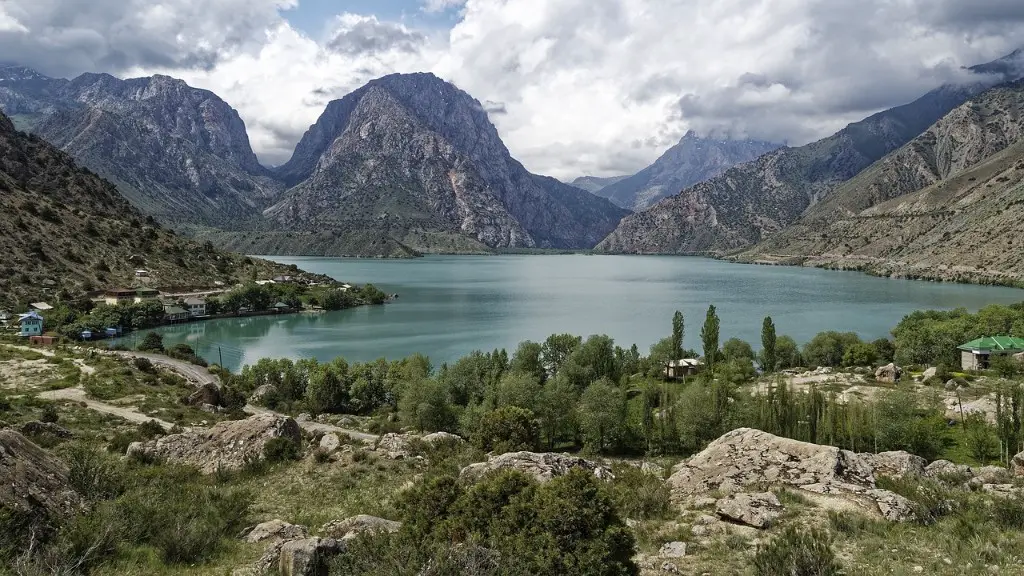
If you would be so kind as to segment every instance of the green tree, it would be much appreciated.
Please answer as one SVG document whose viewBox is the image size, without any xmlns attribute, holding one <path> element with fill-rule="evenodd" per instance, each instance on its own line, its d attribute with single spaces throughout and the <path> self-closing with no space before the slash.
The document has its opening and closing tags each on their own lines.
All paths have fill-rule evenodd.
<svg viewBox="0 0 1024 576">
<path fill-rule="evenodd" d="M 714 366 L 718 358 L 719 350 L 719 339 L 720 321 L 714 305 L 710 305 L 706 315 L 705 321 L 701 331 L 701 335 L 706 366 L 710 373 L 714 374 Z"/>
<path fill-rule="evenodd" d="M 872 366 L 878 361 L 878 353 L 877 349 L 873 344 L 863 343 L 856 343 L 846 348 L 843 357 L 843 366 Z"/>
<path fill-rule="evenodd" d="M 616 359 L 614 342 L 610 337 L 603 335 L 596 335 L 590 337 L 584 342 L 573 350 L 561 367 L 560 374 L 581 390 L 592 382 L 604 378 L 617 382 L 621 376 L 621 371 Z"/>
<path fill-rule="evenodd" d="M 337 359 L 329 364 L 318 364 L 310 370 L 308 384 L 305 391 L 306 404 L 312 414 L 317 415 L 323 413 L 338 413 L 346 410 L 348 403 L 348 365 L 343 359 Z"/>
<path fill-rule="evenodd" d="M 142 342 L 138 346 L 138 350 L 146 352 L 164 352 L 163 337 L 159 332 L 150 332 L 145 335 Z"/>
<path fill-rule="evenodd" d="M 516 351 L 511 358 L 509 369 L 515 372 L 523 372 L 533 374 L 535 378 L 538 382 L 542 383 L 547 379 L 547 374 L 542 360 L 543 348 L 542 344 L 530 341 L 525 341 L 520 343 Z"/>
<path fill-rule="evenodd" d="M 818 334 L 804 346 L 803 360 L 812 365 L 821 366 L 837 367 L 843 365 L 843 359 L 847 349 L 855 344 L 861 343 L 860 338 L 853 332 L 842 333 L 834 331 L 826 331 Z"/>
<path fill-rule="evenodd" d="M 798 346 L 795 340 L 789 336 L 784 335 L 778 337 L 776 345 L 777 365 L 777 369 L 786 369 L 798 367 L 803 365 L 803 360 Z"/>
<path fill-rule="evenodd" d="M 514 406 L 506 406 L 485 413 L 481 416 L 471 440 L 474 446 L 486 452 L 494 451 L 500 453 L 536 450 L 539 444 L 540 436 L 538 424 L 532 411 Z"/>
<path fill-rule="evenodd" d="M 401 419 L 421 432 L 448 431 L 453 431 L 457 423 L 457 418 L 447 396 L 443 385 L 434 379 L 427 379 L 407 386 L 398 404 Z"/>
<path fill-rule="evenodd" d="M 886 364 L 894 361 L 895 352 L 895 348 L 892 342 L 886 338 L 879 338 L 871 343 L 875 347 L 878 363 Z"/>
<path fill-rule="evenodd" d="M 575 422 L 577 404 L 579 396 L 574 387 L 563 379 L 557 377 L 546 382 L 541 392 L 537 406 L 537 413 L 548 448 L 552 450 L 560 439 L 571 437 Z"/>
<path fill-rule="evenodd" d="M 677 360 L 683 358 L 684 324 L 684 316 L 678 309 L 674 314 L 672 322 L 672 349 L 673 359 Z"/>
<path fill-rule="evenodd" d="M 559 335 L 551 335 L 545 341 L 542 347 L 542 352 L 541 356 L 546 370 L 549 375 L 556 374 L 569 356 L 582 342 L 582 338 L 568 334 L 561 334 Z"/>
<path fill-rule="evenodd" d="M 735 360 L 753 360 L 755 355 L 750 344 L 738 338 L 731 338 L 722 345 L 722 359 L 727 362 Z"/>
<path fill-rule="evenodd" d="M 531 411 L 535 410 L 539 395 L 541 390 L 541 386 L 533 374 L 522 372 L 509 372 L 503 375 L 496 388 L 494 404 L 499 408 L 512 406 Z"/>
<path fill-rule="evenodd" d="M 608 442 L 622 424 L 625 418 L 626 406 L 626 394 L 607 379 L 602 379 L 588 386 L 581 395 L 578 412 L 581 428 L 588 446 L 598 453 L 603 452 Z"/>
<path fill-rule="evenodd" d="M 761 337 L 762 345 L 761 357 L 760 359 L 762 371 L 766 373 L 772 373 L 776 370 L 778 365 L 776 328 L 771 317 L 767 316 L 763 321 Z"/>
</svg>

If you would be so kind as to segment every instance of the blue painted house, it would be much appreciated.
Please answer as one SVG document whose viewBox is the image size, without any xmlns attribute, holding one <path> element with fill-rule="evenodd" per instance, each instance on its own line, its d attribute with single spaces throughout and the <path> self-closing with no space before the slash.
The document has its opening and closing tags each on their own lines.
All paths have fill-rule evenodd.
<svg viewBox="0 0 1024 576">
<path fill-rule="evenodd" d="M 19 320 L 20 330 L 19 335 L 24 337 L 39 336 L 43 334 L 43 329 L 44 319 L 34 310 L 26 314 L 19 315 Z"/>
</svg>

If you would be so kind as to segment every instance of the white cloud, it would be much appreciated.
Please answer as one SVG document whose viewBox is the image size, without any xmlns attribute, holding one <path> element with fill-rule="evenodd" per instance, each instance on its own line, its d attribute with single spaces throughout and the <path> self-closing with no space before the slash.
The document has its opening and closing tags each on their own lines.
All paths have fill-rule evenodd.
<svg viewBox="0 0 1024 576">
<path fill-rule="evenodd" d="M 23 33 L 28 32 L 28 29 L 24 26 L 15 18 L 6 12 L 2 6 L 0 6 L 0 32 L 11 33 Z"/>
<path fill-rule="evenodd" d="M 284 162 L 295 143 L 327 103 L 375 77 L 393 72 L 432 71 L 465 89 L 485 105 L 511 152 L 533 171 L 561 177 L 622 173 L 642 168 L 690 128 L 799 144 L 831 133 L 878 110 L 907 102 L 960 74 L 959 66 L 987 61 L 1013 50 L 1024 37 L 1024 3 L 1014 0 L 684 0 L 423 0 L 423 11 L 458 8 L 459 22 L 447 33 L 364 15 L 338 14 L 322 39 L 303 35 L 284 22 L 277 9 L 296 4 L 296 0 L 96 0 L 75 14 L 59 8 L 60 0 L 9 0 L 7 15 L 31 34 L 6 32 L 0 16 L 0 53 L 16 55 L 45 72 L 71 74 L 90 70 L 140 74 L 160 71 L 214 91 L 238 109 L 247 123 L 254 148 L 265 162 Z"/>
</svg>

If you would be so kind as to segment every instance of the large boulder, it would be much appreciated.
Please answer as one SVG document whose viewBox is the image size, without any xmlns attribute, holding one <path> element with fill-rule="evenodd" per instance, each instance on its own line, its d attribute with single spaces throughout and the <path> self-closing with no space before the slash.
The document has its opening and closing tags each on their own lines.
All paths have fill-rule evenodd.
<svg viewBox="0 0 1024 576">
<path fill-rule="evenodd" d="M 208 429 L 195 429 L 179 434 L 165 436 L 155 440 L 134 443 L 129 446 L 128 455 L 163 459 L 169 462 L 195 466 L 207 475 L 222 470 L 239 470 L 249 462 L 261 460 L 264 455 L 264 448 L 269 441 L 276 438 L 286 438 L 299 444 L 302 440 L 299 426 L 292 418 L 271 414 L 259 414 L 243 420 L 221 422 Z"/>
<path fill-rule="evenodd" d="M 205 406 L 203 405 L 219 406 L 223 403 L 219 387 L 212 383 L 207 382 L 201 386 L 187 398 L 186 403 L 191 406 Z"/>
<path fill-rule="evenodd" d="M 343 520 L 333 521 L 324 525 L 320 531 L 323 536 L 343 541 L 353 539 L 364 533 L 394 533 L 402 527 L 400 522 L 367 515 L 357 515 Z"/>
<path fill-rule="evenodd" d="M 265 406 L 268 399 L 277 394 L 277 388 L 271 384 L 265 384 L 256 388 L 247 401 L 251 404 Z"/>
<path fill-rule="evenodd" d="M 603 480 L 613 480 L 613 476 L 611 470 L 594 462 L 566 454 L 548 453 L 536 453 L 523 451 L 493 456 L 486 462 L 472 464 L 462 469 L 460 477 L 465 479 L 476 480 L 488 473 L 497 470 L 517 470 L 524 473 L 540 482 L 544 482 L 566 474 L 574 468 L 580 468 L 592 473 L 596 477 Z"/>
<path fill-rule="evenodd" d="M 901 478 L 905 476 L 915 477 L 924 475 L 927 462 L 924 458 L 904 451 L 891 451 L 874 454 L 870 453 L 862 453 L 858 455 L 867 461 L 873 468 L 876 477 L 883 476 L 894 478 Z"/>
<path fill-rule="evenodd" d="M 328 538 L 315 538 L 310 538 L 288 541 L 281 546 L 278 559 L 278 575 L 283 576 L 328 576 L 328 563 L 334 557 L 344 551 L 345 547 L 344 543 Z"/>
<path fill-rule="evenodd" d="M 716 505 L 716 512 L 723 519 L 760 529 L 768 528 L 781 514 L 783 510 L 782 506 L 776 495 L 769 492 L 763 493 L 745 493 L 733 494 L 719 500 Z"/>
<path fill-rule="evenodd" d="M 308 538 L 308 530 L 304 526 L 292 524 L 278 519 L 262 523 L 253 528 L 243 539 L 249 543 L 257 543 L 269 540 L 285 541 Z"/>
<path fill-rule="evenodd" d="M 383 454 L 387 457 L 393 459 L 400 459 L 409 457 L 412 449 L 410 443 L 415 436 L 393 433 L 389 433 L 382 436 L 377 442 L 374 450 Z"/>
<path fill-rule="evenodd" d="M 922 380 L 926 382 L 937 375 L 937 367 L 930 367 L 923 372 L 921 376 Z"/>
<path fill-rule="evenodd" d="M 1024 451 L 1023 451 L 1016 454 L 1012 459 L 1010 469 L 1014 476 L 1024 476 Z"/>
<path fill-rule="evenodd" d="M 924 475 L 930 478 L 949 481 L 951 480 L 957 483 L 968 480 L 973 477 L 974 473 L 970 466 L 964 465 L 959 465 L 947 460 L 938 460 L 931 463 L 925 468 Z"/>
<path fill-rule="evenodd" d="M 901 368 L 892 363 L 880 367 L 875 371 L 875 379 L 881 382 L 894 383 L 899 382 L 903 372 Z"/>
<path fill-rule="evenodd" d="M 24 512 L 43 512 L 53 517 L 70 515 L 81 507 L 81 497 L 70 486 L 68 469 L 61 461 L 51 456 L 41 448 L 16 431 L 5 429 L 0 431 L 0 508 Z"/>
<path fill-rule="evenodd" d="M 73 437 L 74 434 L 69 430 L 51 422 L 30 421 L 20 425 L 20 433 L 32 436 L 49 436 L 55 438 L 65 439 Z"/>
<path fill-rule="evenodd" d="M 432 445 L 443 442 L 463 443 L 464 439 L 457 435 L 446 432 L 435 432 L 422 437 L 422 441 L 430 445 Z"/>
<path fill-rule="evenodd" d="M 674 501 L 681 502 L 715 491 L 730 493 L 742 492 L 747 486 L 786 485 L 819 494 L 843 498 L 892 520 L 899 520 L 902 516 L 888 513 L 895 508 L 893 503 L 905 500 L 901 496 L 876 488 L 872 464 L 860 455 L 834 447 L 818 445 L 779 437 L 759 430 L 741 428 L 728 433 L 713 441 L 706 449 L 675 467 L 667 483 Z M 880 499 L 888 502 L 885 506 L 880 506 Z"/>
</svg>

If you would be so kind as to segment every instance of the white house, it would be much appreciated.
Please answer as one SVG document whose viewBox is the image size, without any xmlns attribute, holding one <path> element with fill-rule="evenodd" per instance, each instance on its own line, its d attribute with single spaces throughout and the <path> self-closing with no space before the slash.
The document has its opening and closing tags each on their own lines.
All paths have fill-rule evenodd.
<svg viewBox="0 0 1024 576">
<path fill-rule="evenodd" d="M 206 316 L 207 314 L 206 308 L 207 304 L 205 299 L 192 297 L 184 300 L 185 307 L 193 318 Z"/>
</svg>

